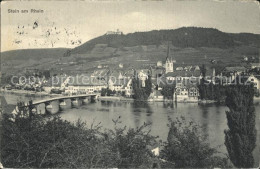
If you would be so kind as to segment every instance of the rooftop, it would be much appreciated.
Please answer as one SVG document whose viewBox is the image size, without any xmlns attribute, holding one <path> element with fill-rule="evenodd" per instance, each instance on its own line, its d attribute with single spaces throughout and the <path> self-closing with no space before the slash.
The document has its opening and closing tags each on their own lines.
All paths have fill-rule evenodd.
<svg viewBox="0 0 260 169">
<path fill-rule="evenodd" d="M 107 83 L 105 79 L 100 79 L 95 77 L 91 77 L 87 75 L 81 75 L 79 76 L 75 76 L 71 77 L 68 83 L 69 86 L 102 86 L 107 85 Z"/>
<path fill-rule="evenodd" d="M 225 70 L 229 72 L 239 71 L 243 71 L 241 72 L 246 71 L 246 68 L 241 66 L 237 66 L 235 67 L 226 67 Z"/>
<path fill-rule="evenodd" d="M 177 70 L 173 72 L 169 72 L 164 76 L 169 77 L 194 77 L 192 76 L 196 77 L 199 77 L 201 74 L 201 72 L 196 70 L 197 71 L 189 71 L 181 70 Z"/>
</svg>

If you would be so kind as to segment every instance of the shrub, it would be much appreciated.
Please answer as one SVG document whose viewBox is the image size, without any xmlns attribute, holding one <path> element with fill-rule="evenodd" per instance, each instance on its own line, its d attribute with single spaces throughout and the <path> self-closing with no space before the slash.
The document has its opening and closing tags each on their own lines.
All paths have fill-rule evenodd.
<svg viewBox="0 0 260 169">
<path fill-rule="evenodd" d="M 181 119 L 177 118 L 174 122 L 169 118 L 170 123 L 169 126 L 170 130 L 169 131 L 167 141 L 165 146 L 161 153 L 161 158 L 165 159 L 166 161 L 170 162 L 167 167 L 185 168 L 189 167 L 196 168 L 205 168 L 224 167 L 228 167 L 228 159 L 217 156 L 218 151 L 214 148 L 211 148 L 207 140 L 208 140 L 207 136 L 203 135 L 201 131 L 201 127 L 193 122 L 185 122 L 185 118 L 183 116 Z"/>
<path fill-rule="evenodd" d="M 1 159 L 4 166 L 11 168 L 25 168 L 29 167 L 54 168 L 100 168 L 117 167 L 121 166 L 126 167 L 136 167 L 152 165 L 153 157 L 146 145 L 152 143 L 153 137 L 142 131 L 145 126 L 135 129 L 129 129 L 127 132 L 126 128 L 117 128 L 104 132 L 100 131 L 101 127 L 98 125 L 94 126 L 93 123 L 90 128 L 87 128 L 85 123 L 80 121 L 74 124 L 67 121 L 63 120 L 58 116 L 44 118 L 40 116 L 33 116 L 33 118 L 25 118 L 17 117 L 14 121 L 10 121 L 8 116 L 5 116 L 2 121 Z"/>
</svg>

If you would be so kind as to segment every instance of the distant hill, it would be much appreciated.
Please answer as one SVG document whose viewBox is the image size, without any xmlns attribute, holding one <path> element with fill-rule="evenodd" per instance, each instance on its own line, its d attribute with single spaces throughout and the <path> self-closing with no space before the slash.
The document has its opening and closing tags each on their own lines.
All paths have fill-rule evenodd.
<svg viewBox="0 0 260 169">
<path fill-rule="evenodd" d="M 117 48 L 138 46 L 157 45 L 157 46 L 169 41 L 171 42 L 173 46 L 183 48 L 195 48 L 199 47 L 220 48 L 225 49 L 239 46 L 244 45 L 248 46 L 259 47 L 260 43 L 260 35 L 256 34 L 244 33 L 237 34 L 229 33 L 225 33 L 213 28 L 184 27 L 179 29 L 171 30 L 155 30 L 147 32 L 137 32 L 124 35 L 103 35 L 93 39 L 73 49 L 64 55 L 77 54 L 83 54 L 90 53 L 94 47 L 98 44 L 107 44 L 108 47 Z"/>
<path fill-rule="evenodd" d="M 3 52 L 1 54 L 1 59 L 3 63 L 3 61 L 14 60 L 35 60 L 40 60 L 44 58 L 55 58 L 62 57 L 65 52 L 65 51 L 69 50 L 66 48 L 48 48 L 44 49 L 27 49 L 15 50 Z"/>
<path fill-rule="evenodd" d="M 243 61 L 244 55 L 249 58 L 248 62 L 258 62 L 260 43 L 260 34 L 242 33 L 237 34 L 231 33 L 225 33 L 216 29 L 208 28 L 185 27 L 174 30 L 155 30 L 147 32 L 139 32 L 117 35 L 103 35 L 93 39 L 73 49 L 64 48 L 48 49 L 29 49 L 9 51 L 1 53 L 1 68 L 4 73 L 17 73 L 21 72 L 26 68 L 36 68 L 40 70 L 50 69 L 54 72 L 65 72 L 69 73 L 76 72 L 84 72 L 95 69 L 100 64 L 108 65 L 115 68 L 120 63 L 137 67 L 144 67 L 151 64 L 156 64 L 157 61 L 165 61 L 167 53 L 168 41 L 170 45 L 169 57 L 173 57 L 176 61 L 176 66 L 184 64 L 211 64 L 214 59 L 217 63 L 229 65 L 235 65 L 248 64 Z"/>
</svg>

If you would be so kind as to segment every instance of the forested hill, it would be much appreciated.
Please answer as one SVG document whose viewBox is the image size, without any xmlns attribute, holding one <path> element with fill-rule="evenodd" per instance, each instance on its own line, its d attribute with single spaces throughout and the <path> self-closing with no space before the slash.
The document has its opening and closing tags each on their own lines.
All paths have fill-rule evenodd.
<svg viewBox="0 0 260 169">
<path fill-rule="evenodd" d="M 125 34 L 119 35 L 104 35 L 93 39 L 71 50 L 71 53 L 75 53 L 82 54 L 90 52 L 94 48 L 96 44 L 106 44 L 110 47 L 116 48 L 125 47 L 137 46 L 142 45 L 159 45 L 167 41 L 171 41 L 174 46 L 183 48 L 190 47 L 196 48 L 197 47 L 229 48 L 242 45 L 251 46 L 260 46 L 260 34 L 240 33 L 241 34 L 225 33 L 220 31 L 216 29 L 210 28 L 185 27 L 179 29 L 171 30 L 157 30 L 146 32 L 137 32 L 124 35 Z"/>
</svg>

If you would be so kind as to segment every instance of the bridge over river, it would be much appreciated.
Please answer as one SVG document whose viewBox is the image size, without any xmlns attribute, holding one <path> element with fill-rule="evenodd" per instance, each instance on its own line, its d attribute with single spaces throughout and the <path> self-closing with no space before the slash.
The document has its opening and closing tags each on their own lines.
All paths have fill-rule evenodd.
<svg viewBox="0 0 260 169">
<path fill-rule="evenodd" d="M 54 114 L 58 113 L 61 110 L 69 109 L 73 107 L 78 107 L 82 105 L 82 104 L 86 104 L 90 103 L 95 100 L 96 96 L 96 94 L 86 94 L 84 95 L 79 95 L 67 96 L 63 96 L 51 98 L 46 99 L 37 101 L 33 101 L 24 105 L 26 107 L 32 106 L 31 107 L 33 112 L 39 114 L 48 114 L 46 113 Z M 18 112 L 18 106 L 14 111 Z"/>
</svg>

